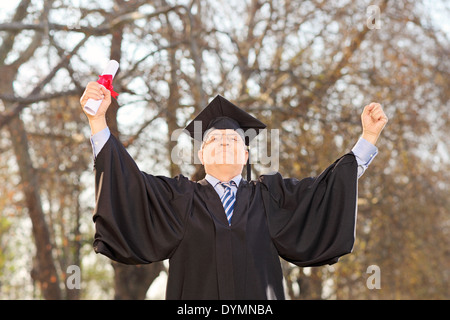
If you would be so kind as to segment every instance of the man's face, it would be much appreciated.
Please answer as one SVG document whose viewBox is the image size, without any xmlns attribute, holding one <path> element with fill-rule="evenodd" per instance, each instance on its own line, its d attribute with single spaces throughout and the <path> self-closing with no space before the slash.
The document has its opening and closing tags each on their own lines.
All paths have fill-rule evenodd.
<svg viewBox="0 0 450 320">
<path fill-rule="evenodd" d="M 248 151 L 247 151 L 242 137 L 235 131 L 231 129 L 216 129 L 207 134 L 203 142 L 202 148 L 199 153 L 199 156 L 203 164 L 207 166 L 234 165 L 242 168 L 242 166 L 246 163 L 248 156 Z"/>
</svg>

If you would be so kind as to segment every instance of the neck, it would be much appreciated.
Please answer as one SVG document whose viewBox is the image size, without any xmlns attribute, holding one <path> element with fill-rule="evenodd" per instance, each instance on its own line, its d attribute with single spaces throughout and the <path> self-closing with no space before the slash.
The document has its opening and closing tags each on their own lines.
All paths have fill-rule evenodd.
<svg viewBox="0 0 450 320">
<path fill-rule="evenodd" d="M 205 172 L 210 175 L 214 177 L 222 182 L 227 182 L 231 180 L 233 178 L 240 174 L 242 174 L 242 166 L 239 166 L 239 168 L 236 168 L 236 166 L 231 166 L 223 165 L 219 167 L 221 168 L 206 168 L 205 166 Z"/>
</svg>

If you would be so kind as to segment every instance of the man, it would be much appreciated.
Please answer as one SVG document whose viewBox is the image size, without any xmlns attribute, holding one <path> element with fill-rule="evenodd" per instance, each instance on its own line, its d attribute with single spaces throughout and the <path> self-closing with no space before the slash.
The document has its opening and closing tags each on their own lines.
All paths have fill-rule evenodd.
<svg viewBox="0 0 450 320">
<path fill-rule="evenodd" d="M 110 92 L 96 82 L 90 82 L 80 100 L 82 107 L 89 98 L 104 99 L 96 116 L 87 115 L 92 133 L 92 143 L 95 156 L 96 206 L 93 218 L 96 226 L 94 249 L 116 261 L 129 264 L 140 264 L 169 259 L 170 265 L 166 299 L 284 299 L 280 257 L 299 266 L 318 266 L 337 262 L 339 257 L 352 251 L 355 236 L 357 181 L 377 153 L 376 142 L 387 121 L 380 104 L 372 103 L 365 107 L 362 116 L 363 134 L 351 152 L 341 157 L 316 178 L 297 179 L 283 178 L 279 173 L 260 176 L 257 180 L 247 181 L 240 175 L 249 156 L 245 146 L 265 125 L 221 96 L 217 96 L 186 128 L 192 137 L 203 142 L 198 155 L 206 171 L 206 178 L 195 183 L 181 175 L 174 178 L 150 175 L 140 171 L 122 145 L 110 134 L 106 124 L 105 113 L 111 101 Z"/>
</svg>

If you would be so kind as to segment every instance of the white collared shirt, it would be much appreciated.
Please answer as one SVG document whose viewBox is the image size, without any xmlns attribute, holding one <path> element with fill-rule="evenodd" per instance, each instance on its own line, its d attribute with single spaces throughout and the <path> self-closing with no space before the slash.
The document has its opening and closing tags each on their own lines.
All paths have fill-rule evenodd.
<svg viewBox="0 0 450 320">
<path fill-rule="evenodd" d="M 230 182 L 228 181 L 221 181 L 213 176 L 208 174 L 206 174 L 205 179 L 212 185 L 219 196 L 221 198 L 225 191 L 224 187 L 219 183 L 223 182 Z M 230 180 L 230 181 L 234 181 L 237 185 L 232 185 L 230 186 L 234 194 L 236 194 L 237 190 L 237 186 L 238 186 L 242 179 L 242 175 L 240 174 Z"/>
</svg>

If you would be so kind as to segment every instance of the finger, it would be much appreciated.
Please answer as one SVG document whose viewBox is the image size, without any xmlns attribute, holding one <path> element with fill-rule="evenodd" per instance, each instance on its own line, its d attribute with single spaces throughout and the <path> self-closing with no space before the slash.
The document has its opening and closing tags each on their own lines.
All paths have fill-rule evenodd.
<svg viewBox="0 0 450 320">
<path fill-rule="evenodd" d="M 382 110 L 382 108 L 381 104 L 374 102 L 373 102 L 370 104 L 372 107 L 371 111 L 373 112 L 378 110 Z"/>
<path fill-rule="evenodd" d="M 380 105 L 376 105 L 373 109 L 371 113 L 371 116 L 376 119 L 379 119 L 383 113 L 383 112 Z"/>
<path fill-rule="evenodd" d="M 377 121 L 387 122 L 387 117 L 383 111 L 382 109 L 378 109 L 373 115 L 373 118 Z"/>
<path fill-rule="evenodd" d="M 364 107 L 363 114 L 361 115 L 366 116 L 371 116 L 371 114 L 375 106 L 374 102 L 369 104 Z"/>
<path fill-rule="evenodd" d="M 384 112 L 382 112 L 380 116 L 380 120 L 386 123 L 388 122 L 388 118 Z"/>
<path fill-rule="evenodd" d="M 83 106 L 85 106 L 85 105 L 89 99 L 98 100 L 100 100 L 104 98 L 104 96 L 100 90 L 92 89 L 86 89 L 80 100 L 80 104 Z"/>
<path fill-rule="evenodd" d="M 98 92 L 102 91 L 100 89 L 101 85 L 95 82 L 92 82 L 90 83 L 86 86 L 85 93 L 90 92 Z"/>
<path fill-rule="evenodd" d="M 368 108 L 366 109 L 368 113 L 372 112 L 376 105 L 376 104 L 372 102 L 373 103 L 371 103 L 365 107 Z"/>
<path fill-rule="evenodd" d="M 101 84 L 101 92 L 104 98 L 105 99 L 109 101 L 110 99 L 111 101 L 111 92 L 103 86 Z"/>
<path fill-rule="evenodd" d="M 379 114 L 384 113 L 382 106 L 379 104 L 375 104 L 374 108 L 372 110 L 373 113 Z"/>
<path fill-rule="evenodd" d="M 373 119 L 379 119 L 381 113 L 383 113 L 383 110 L 380 104 L 378 103 L 373 102 L 367 106 L 367 114 Z"/>
<path fill-rule="evenodd" d="M 382 111 L 383 110 L 381 105 L 379 103 L 375 103 L 374 106 L 374 107 L 372 111 L 374 112 L 378 111 Z"/>
<path fill-rule="evenodd" d="M 85 95 L 86 100 L 90 99 L 99 100 L 103 98 L 104 96 L 101 91 L 97 90 L 89 90 L 85 93 L 84 97 Z"/>
<path fill-rule="evenodd" d="M 86 89 L 96 89 L 100 90 L 101 85 L 97 82 L 96 81 L 92 81 L 88 83 L 86 87 Z"/>
<path fill-rule="evenodd" d="M 378 121 L 382 119 L 382 114 L 378 112 L 372 114 L 372 118 L 374 121 Z"/>
<path fill-rule="evenodd" d="M 367 105 L 364 107 L 363 114 L 369 114 L 371 112 L 372 108 L 370 104 L 368 105 Z"/>
<path fill-rule="evenodd" d="M 96 87 L 90 88 L 86 90 L 88 93 L 92 93 L 101 95 L 102 94 L 101 85 L 100 87 Z"/>
<path fill-rule="evenodd" d="M 103 86 L 96 82 L 91 82 L 87 85 L 86 90 L 86 92 L 90 94 L 91 93 L 95 94 L 102 95 L 102 91 L 101 89 Z"/>
</svg>

